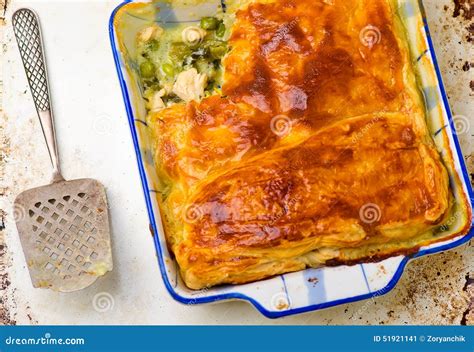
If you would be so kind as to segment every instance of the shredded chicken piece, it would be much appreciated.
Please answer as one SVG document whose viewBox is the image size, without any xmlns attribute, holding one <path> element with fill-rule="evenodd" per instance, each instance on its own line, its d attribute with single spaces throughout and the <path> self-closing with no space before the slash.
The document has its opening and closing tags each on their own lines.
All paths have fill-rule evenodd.
<svg viewBox="0 0 474 352">
<path fill-rule="evenodd" d="M 159 25 L 155 24 L 145 28 L 139 32 L 138 37 L 139 41 L 143 42 L 147 42 L 154 39 L 158 39 L 163 34 L 164 30 Z"/>
<path fill-rule="evenodd" d="M 204 94 L 204 90 L 207 84 L 207 75 L 203 74 L 199 74 L 195 68 L 192 68 L 187 70 L 180 73 L 179 74 L 173 87 L 173 91 L 176 95 L 182 99 L 187 102 L 194 100 L 198 101 Z"/>
<path fill-rule="evenodd" d="M 148 104 L 150 111 L 158 111 L 166 107 L 165 106 L 165 105 L 162 99 L 162 98 L 166 93 L 165 89 L 161 89 L 161 90 L 154 93 L 150 100 Z"/>
</svg>

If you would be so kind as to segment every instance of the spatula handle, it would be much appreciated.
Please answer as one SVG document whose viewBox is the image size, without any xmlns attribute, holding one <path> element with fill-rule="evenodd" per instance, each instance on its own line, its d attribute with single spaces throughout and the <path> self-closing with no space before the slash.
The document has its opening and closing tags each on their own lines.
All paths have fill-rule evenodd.
<svg viewBox="0 0 474 352">
<path fill-rule="evenodd" d="M 60 171 L 59 161 L 51 103 L 43 44 L 39 22 L 37 15 L 30 9 L 23 8 L 16 11 L 13 15 L 12 19 L 13 27 L 26 74 L 46 142 L 53 167 L 53 181 L 55 182 L 63 180 Z"/>
</svg>

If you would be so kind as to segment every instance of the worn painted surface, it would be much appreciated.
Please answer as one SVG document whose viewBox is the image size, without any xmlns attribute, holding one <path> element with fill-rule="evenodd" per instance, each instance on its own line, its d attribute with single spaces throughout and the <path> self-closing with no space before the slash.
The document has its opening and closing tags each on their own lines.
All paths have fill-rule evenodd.
<svg viewBox="0 0 474 352">
<path fill-rule="evenodd" d="M 473 289 L 465 283 L 473 269 L 474 251 L 470 243 L 449 252 L 420 259 L 409 264 L 403 277 L 395 289 L 383 297 L 298 316 L 272 321 L 261 316 L 246 302 L 233 302 L 204 306 L 185 306 L 174 301 L 165 290 L 158 270 L 130 136 L 108 40 L 107 25 L 109 14 L 119 1 L 13 1 L 7 11 L 1 62 L 4 90 L 3 109 L 0 113 L 0 210 L 0 232 L 0 319 L 8 324 L 248 324 L 457 324 L 470 322 L 469 307 Z M 76 293 L 62 294 L 32 288 L 13 221 L 11 202 L 21 190 L 48 183 L 50 175 L 49 160 L 8 20 L 14 9 L 25 5 L 36 9 L 42 20 L 48 58 L 57 130 L 65 178 L 94 177 L 106 185 L 111 206 L 114 271 L 87 289 Z M 470 15 L 461 7 L 455 8 L 454 0 L 425 0 L 430 26 L 454 113 L 472 119 L 474 107 L 473 100 L 474 61 Z M 472 166 L 472 129 L 461 136 L 468 164 Z"/>
</svg>

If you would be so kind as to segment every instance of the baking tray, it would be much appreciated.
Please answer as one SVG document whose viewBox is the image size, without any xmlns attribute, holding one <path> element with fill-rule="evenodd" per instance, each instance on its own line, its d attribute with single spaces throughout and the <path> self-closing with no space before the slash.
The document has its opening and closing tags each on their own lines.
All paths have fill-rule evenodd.
<svg viewBox="0 0 474 352">
<path fill-rule="evenodd" d="M 144 193 L 160 269 L 166 288 L 175 300 L 187 304 L 197 304 L 236 299 L 250 302 L 264 315 L 271 319 L 320 309 L 379 296 L 389 292 L 399 280 L 408 261 L 426 255 L 441 252 L 463 244 L 473 237 L 472 220 L 467 225 L 471 228 L 467 234 L 420 248 L 417 253 L 409 256 L 395 256 L 377 263 L 366 263 L 357 265 L 309 269 L 243 285 L 228 285 L 195 291 L 187 288 L 179 276 L 176 262 L 167 247 L 156 197 L 157 176 L 154 167 L 146 117 L 146 111 L 138 78 L 137 65 L 133 60 L 136 34 L 145 26 L 153 22 L 166 23 L 186 22 L 197 23 L 201 17 L 215 14 L 219 1 L 202 1 L 191 9 L 187 7 L 171 8 L 169 1 L 124 1 L 112 13 L 109 23 L 111 45 L 127 113 Z M 466 210 L 469 218 L 474 198 L 458 140 L 456 129 L 461 133 L 465 132 L 463 125 L 468 123 L 461 118 L 452 116 L 441 76 L 422 3 L 416 0 L 393 0 L 398 2 L 398 15 L 406 29 L 413 63 L 417 72 L 418 83 L 424 95 L 429 129 L 448 170 L 451 185 L 456 199 L 466 198 L 470 208 Z M 463 221 L 455 213 L 448 221 L 452 231 L 460 230 Z M 156 6 L 160 7 L 160 13 L 156 12 Z"/>
</svg>

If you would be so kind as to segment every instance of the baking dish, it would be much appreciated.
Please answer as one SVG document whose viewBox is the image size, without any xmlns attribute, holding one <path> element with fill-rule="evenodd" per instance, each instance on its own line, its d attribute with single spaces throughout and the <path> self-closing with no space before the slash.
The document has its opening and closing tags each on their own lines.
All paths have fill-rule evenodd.
<svg viewBox="0 0 474 352">
<path fill-rule="evenodd" d="M 258 282 L 236 286 L 224 286 L 196 291 L 187 289 L 177 273 L 176 265 L 167 249 L 158 207 L 154 194 L 158 183 L 154 170 L 151 146 L 147 131 L 148 127 L 145 118 L 146 111 L 137 74 L 137 64 L 132 60 L 134 56 L 134 41 L 139 30 L 154 21 L 170 23 L 181 22 L 197 22 L 201 17 L 213 14 L 220 2 L 199 2 L 198 6 L 191 7 L 182 6 L 171 9 L 169 3 L 150 2 L 145 7 L 142 2 L 129 1 L 119 6 L 111 16 L 110 31 L 112 46 L 137 154 L 138 162 L 162 274 L 167 288 L 175 299 L 185 303 L 203 303 L 226 299 L 244 299 L 250 301 L 266 316 L 275 317 L 321 308 L 378 295 L 388 292 L 398 280 L 407 261 L 411 258 L 451 248 L 469 239 L 472 233 L 422 248 L 415 255 L 394 257 L 381 262 L 331 268 L 310 269 Z M 398 2 L 399 8 L 398 14 L 407 30 L 413 62 L 418 72 L 419 83 L 424 94 L 429 128 L 449 170 L 452 188 L 456 199 L 469 199 L 469 213 L 472 208 L 472 193 L 455 133 L 454 124 L 445 95 L 421 4 L 411 0 Z M 455 215 L 449 220 L 450 231 L 456 232 L 463 224 L 462 216 Z M 154 6 L 160 6 L 159 16 L 155 11 Z"/>
</svg>

